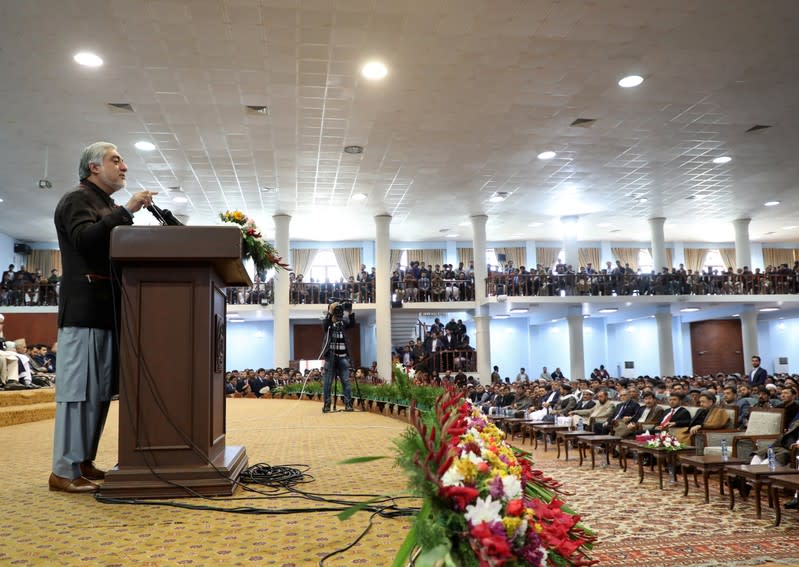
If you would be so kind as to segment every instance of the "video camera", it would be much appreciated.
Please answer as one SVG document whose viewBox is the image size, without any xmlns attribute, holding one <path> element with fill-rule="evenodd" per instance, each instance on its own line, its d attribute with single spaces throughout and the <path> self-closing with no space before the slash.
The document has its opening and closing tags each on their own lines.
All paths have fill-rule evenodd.
<svg viewBox="0 0 799 567">
<path fill-rule="evenodd" d="M 336 304 L 332 311 L 332 315 L 338 318 L 343 318 L 345 312 L 352 312 L 352 301 L 345 299 L 334 299 L 330 302 Z"/>
</svg>

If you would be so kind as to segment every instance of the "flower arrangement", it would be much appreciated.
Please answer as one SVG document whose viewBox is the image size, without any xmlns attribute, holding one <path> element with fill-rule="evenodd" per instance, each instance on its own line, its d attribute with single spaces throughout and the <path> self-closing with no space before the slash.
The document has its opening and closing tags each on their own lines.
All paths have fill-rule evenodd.
<svg viewBox="0 0 799 567">
<path fill-rule="evenodd" d="M 410 563 L 491 567 L 533 565 L 589 565 L 596 563 L 588 555 L 597 536 L 560 499 L 560 483 L 533 469 L 531 456 L 506 444 L 502 431 L 488 421 L 480 409 L 464 399 L 463 394 L 448 388 L 438 399 L 432 412 L 411 411 L 413 425 L 397 443 L 399 453 L 398 462 L 409 475 L 411 489 L 423 499 L 422 507 L 394 563 L 394 567 L 402 567 Z"/>
<path fill-rule="evenodd" d="M 240 211 L 226 211 L 219 215 L 222 221 L 239 225 L 242 233 L 244 252 L 244 258 L 252 258 L 257 272 L 261 273 L 270 269 L 287 269 L 288 267 L 273 245 L 263 239 L 253 219 L 249 218 Z"/>
<path fill-rule="evenodd" d="M 665 431 L 655 435 L 652 439 L 648 440 L 645 445 L 649 448 L 663 448 L 669 451 L 675 451 L 683 448 L 684 446 L 672 435 Z"/>
</svg>

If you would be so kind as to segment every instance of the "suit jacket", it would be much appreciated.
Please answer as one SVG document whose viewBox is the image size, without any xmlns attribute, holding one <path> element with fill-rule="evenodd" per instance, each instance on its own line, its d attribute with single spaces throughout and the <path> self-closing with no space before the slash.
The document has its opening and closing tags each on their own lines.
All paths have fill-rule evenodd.
<svg viewBox="0 0 799 567">
<path fill-rule="evenodd" d="M 614 435 L 621 437 L 631 437 L 637 433 L 646 429 L 653 429 L 663 419 L 664 411 L 661 407 L 656 405 L 646 416 L 646 421 L 639 423 L 644 412 L 648 408 L 644 405 L 640 405 L 635 414 L 627 423 L 622 420 L 617 421 L 614 427 Z M 635 427 L 633 429 L 627 426 L 632 423 Z"/>
<path fill-rule="evenodd" d="M 618 404 L 611 415 L 611 420 L 619 420 L 625 417 L 634 417 L 638 411 L 640 406 L 637 402 L 633 400 L 629 400 L 629 401 Z"/>
<path fill-rule="evenodd" d="M 768 375 L 766 370 L 762 367 L 758 367 L 755 371 L 751 373 L 750 380 L 750 385 L 753 386 L 765 384 L 766 379 Z"/>
</svg>

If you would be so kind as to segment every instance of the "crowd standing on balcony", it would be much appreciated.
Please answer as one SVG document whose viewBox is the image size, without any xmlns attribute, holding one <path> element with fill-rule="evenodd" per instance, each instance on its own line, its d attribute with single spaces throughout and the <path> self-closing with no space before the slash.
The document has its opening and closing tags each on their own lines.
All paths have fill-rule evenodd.
<svg viewBox="0 0 799 567">
<path fill-rule="evenodd" d="M 57 305 L 58 298 L 60 277 L 55 269 L 51 270 L 49 277 L 45 278 L 39 269 L 30 273 L 23 264 L 16 272 L 12 263 L 0 278 L 0 306 L 22 306 Z"/>
</svg>

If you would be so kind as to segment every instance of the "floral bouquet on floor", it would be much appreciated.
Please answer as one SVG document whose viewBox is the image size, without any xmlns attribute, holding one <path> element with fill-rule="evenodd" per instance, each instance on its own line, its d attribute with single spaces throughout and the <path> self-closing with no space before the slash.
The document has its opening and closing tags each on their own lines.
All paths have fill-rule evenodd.
<svg viewBox="0 0 799 567">
<path fill-rule="evenodd" d="M 448 388 L 437 400 L 434 412 L 411 411 L 413 425 L 398 442 L 398 462 L 407 472 L 412 490 L 423 499 L 422 506 L 394 562 L 394 567 L 403 567 L 410 564 L 423 565 L 498 567 L 504 566 L 589 565 L 596 563 L 588 555 L 597 536 L 559 498 L 560 483 L 533 469 L 531 456 L 508 445 L 504 433 L 488 421 L 480 409 L 463 398 L 463 394 Z"/>
<path fill-rule="evenodd" d="M 249 218 L 240 211 L 226 211 L 220 214 L 220 219 L 224 222 L 239 224 L 242 234 L 244 253 L 244 258 L 252 258 L 256 271 L 260 273 L 270 269 L 287 269 L 288 265 L 282 258 L 271 244 L 263 239 L 253 219 Z"/>
<path fill-rule="evenodd" d="M 657 434 L 651 439 L 646 442 L 645 446 L 649 448 L 662 448 L 668 451 L 675 451 L 683 448 L 684 446 L 677 439 L 677 438 L 665 431 Z"/>
</svg>

